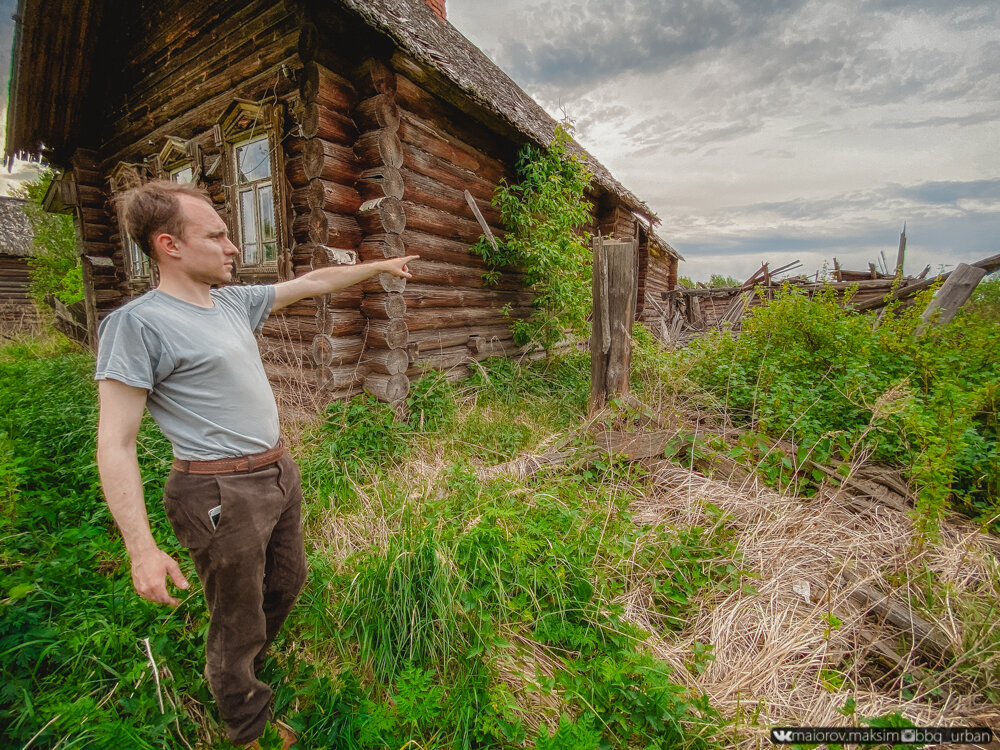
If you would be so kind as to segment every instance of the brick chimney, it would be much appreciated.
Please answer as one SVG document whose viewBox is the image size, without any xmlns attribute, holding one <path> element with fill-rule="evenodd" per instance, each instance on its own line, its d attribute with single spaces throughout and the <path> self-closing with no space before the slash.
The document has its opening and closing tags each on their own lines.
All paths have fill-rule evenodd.
<svg viewBox="0 0 1000 750">
<path fill-rule="evenodd" d="M 427 3 L 437 16 L 443 20 L 447 20 L 446 15 L 445 0 L 426 0 Z"/>
</svg>

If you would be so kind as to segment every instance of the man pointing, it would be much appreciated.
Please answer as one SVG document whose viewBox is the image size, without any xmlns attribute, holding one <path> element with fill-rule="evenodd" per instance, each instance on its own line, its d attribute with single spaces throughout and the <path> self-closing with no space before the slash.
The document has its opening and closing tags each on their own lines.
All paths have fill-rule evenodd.
<svg viewBox="0 0 1000 750">
<path fill-rule="evenodd" d="M 301 525 L 300 471 L 280 443 L 277 408 L 254 337 L 270 313 L 304 298 L 339 290 L 383 272 L 409 278 L 406 264 L 418 256 L 319 269 L 277 285 L 212 287 L 229 281 L 238 249 L 229 239 L 226 226 L 204 195 L 188 185 L 154 181 L 127 194 L 123 221 L 129 234 L 158 265 L 159 285 L 106 316 L 100 327 L 96 373 L 100 399 L 97 460 L 104 493 L 129 553 L 135 590 L 149 601 L 177 605 L 166 584 L 189 588 L 176 561 L 157 547 L 149 526 L 136 453 L 136 436 L 146 407 L 172 444 L 175 460 L 164 490 L 165 510 L 179 542 L 189 550 L 205 592 L 210 618 L 206 649 L 206 673 L 231 742 L 255 747 L 270 717 L 271 689 L 255 675 L 305 581 L 306 567 Z M 289 728 L 279 727 L 287 748 L 297 740 Z"/>
</svg>

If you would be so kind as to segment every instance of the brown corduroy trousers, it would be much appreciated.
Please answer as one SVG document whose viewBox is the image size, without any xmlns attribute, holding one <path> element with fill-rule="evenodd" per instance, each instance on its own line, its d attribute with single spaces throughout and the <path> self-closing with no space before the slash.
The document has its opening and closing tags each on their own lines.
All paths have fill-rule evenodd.
<svg viewBox="0 0 1000 750">
<path fill-rule="evenodd" d="M 260 737 L 270 716 L 271 689 L 256 676 L 268 648 L 292 608 L 306 578 L 306 568 L 301 519 L 301 475 L 295 462 L 286 453 L 278 462 L 251 472 L 194 476 L 173 469 L 165 485 L 164 500 L 167 516 L 180 543 L 189 550 L 205 592 L 210 618 L 206 647 L 207 677 L 231 742 L 238 745 Z M 222 505 L 217 527 L 213 527 L 208 511 Z"/>
</svg>

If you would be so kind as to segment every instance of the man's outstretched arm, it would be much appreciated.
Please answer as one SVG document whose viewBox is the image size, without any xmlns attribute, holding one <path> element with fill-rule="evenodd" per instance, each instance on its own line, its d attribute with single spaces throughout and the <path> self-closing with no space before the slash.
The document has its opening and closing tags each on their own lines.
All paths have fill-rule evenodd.
<svg viewBox="0 0 1000 750">
<path fill-rule="evenodd" d="M 131 562 L 133 585 L 140 596 L 151 601 L 175 606 L 180 602 L 170 595 L 166 587 L 167 575 L 179 589 L 187 589 L 189 585 L 175 560 L 159 549 L 152 535 L 147 515 L 136 451 L 136 439 L 146 401 L 147 391 L 115 380 L 99 380 L 100 411 L 98 433 L 97 462 L 104 494 L 112 514 L 122 534 Z"/>
<path fill-rule="evenodd" d="M 420 256 L 412 255 L 352 265 L 340 265 L 317 269 L 294 279 L 274 284 L 275 296 L 272 311 L 284 307 L 304 298 L 325 294 L 345 288 L 383 272 L 410 279 L 411 275 L 405 265 Z"/>
</svg>

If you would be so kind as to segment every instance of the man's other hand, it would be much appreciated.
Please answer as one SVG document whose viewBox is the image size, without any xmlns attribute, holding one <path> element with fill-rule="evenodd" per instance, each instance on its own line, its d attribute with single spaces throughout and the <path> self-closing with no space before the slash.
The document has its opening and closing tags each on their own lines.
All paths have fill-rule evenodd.
<svg viewBox="0 0 1000 750">
<path fill-rule="evenodd" d="M 189 589 L 189 583 L 182 573 L 178 564 L 174 559 L 158 548 L 155 548 L 149 552 L 133 558 L 131 569 L 134 588 L 141 597 L 153 602 L 175 606 L 181 602 L 169 594 L 166 585 L 166 579 L 168 575 L 175 586 L 181 589 Z"/>
</svg>

